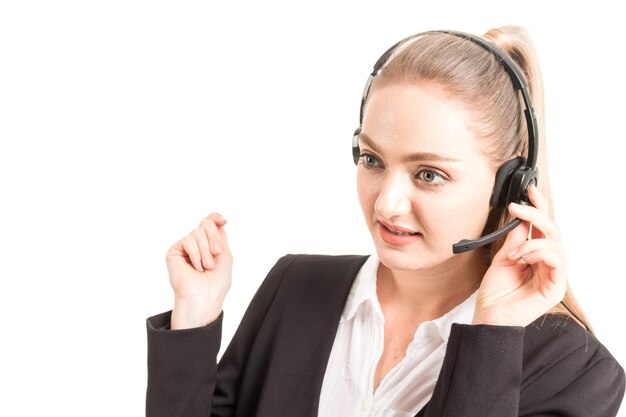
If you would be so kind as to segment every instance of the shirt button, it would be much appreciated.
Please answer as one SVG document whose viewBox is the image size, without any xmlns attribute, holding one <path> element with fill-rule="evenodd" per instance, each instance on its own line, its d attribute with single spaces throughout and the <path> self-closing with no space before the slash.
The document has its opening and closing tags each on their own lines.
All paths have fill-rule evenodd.
<svg viewBox="0 0 626 417">
<path fill-rule="evenodd" d="M 351 371 L 349 365 L 345 365 L 341 370 L 340 373 L 343 378 L 347 380 L 349 380 L 351 377 Z"/>
<path fill-rule="evenodd" d="M 370 405 L 370 403 L 368 399 L 364 400 L 363 400 L 361 409 L 363 410 L 361 411 L 367 411 L 369 409 Z"/>
</svg>

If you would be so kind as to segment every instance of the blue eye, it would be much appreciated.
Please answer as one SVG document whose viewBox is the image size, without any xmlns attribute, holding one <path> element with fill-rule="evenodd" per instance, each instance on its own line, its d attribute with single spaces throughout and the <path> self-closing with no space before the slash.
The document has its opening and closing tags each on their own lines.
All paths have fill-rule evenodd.
<svg viewBox="0 0 626 417">
<path fill-rule="evenodd" d="M 383 167 L 381 163 L 377 158 L 370 154 L 369 154 L 364 153 L 360 155 L 360 159 L 364 168 L 368 169 L 371 168 L 378 168 Z"/>
<path fill-rule="evenodd" d="M 447 179 L 437 172 L 432 170 L 422 170 L 417 174 L 417 178 L 421 181 L 430 185 L 442 185 Z"/>
</svg>

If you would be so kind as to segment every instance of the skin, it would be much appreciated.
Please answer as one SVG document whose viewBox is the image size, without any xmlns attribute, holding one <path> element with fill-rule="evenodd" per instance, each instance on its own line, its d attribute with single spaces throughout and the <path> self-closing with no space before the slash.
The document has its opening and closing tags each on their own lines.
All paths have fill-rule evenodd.
<svg viewBox="0 0 626 417">
<path fill-rule="evenodd" d="M 546 204 L 536 188 L 530 189 L 530 198 L 536 207 L 510 206 L 513 215 L 532 222 L 535 227 L 534 240 L 526 242 L 529 224 L 524 224 L 509 235 L 503 248 L 495 255 L 492 265 L 488 269 L 481 249 L 458 255 L 452 255 L 451 246 L 463 238 L 477 239 L 483 230 L 489 210 L 488 203 L 494 181 L 496 169 L 469 128 L 473 115 L 459 103 L 448 97 L 439 86 L 431 84 L 395 84 L 384 85 L 372 93 L 367 106 L 360 139 L 361 155 L 357 177 L 357 186 L 361 206 L 381 263 L 378 270 L 377 291 L 385 319 L 384 349 L 375 374 L 374 389 L 378 386 L 386 373 L 401 360 L 420 323 L 442 316 L 468 297 L 479 287 L 473 324 L 512 325 L 525 326 L 562 300 L 566 287 L 565 262 L 556 227 L 548 217 Z M 419 233 L 419 239 L 410 245 L 400 246 L 388 243 L 382 237 L 381 226 Z"/>
<path fill-rule="evenodd" d="M 362 210 L 381 262 L 377 278 L 377 293 L 385 317 L 384 348 L 375 376 L 376 388 L 384 375 L 403 358 L 419 324 L 442 316 L 464 300 L 478 288 L 487 268 L 482 249 L 458 255 L 452 255 L 451 245 L 464 238 L 476 238 L 481 234 L 489 212 L 489 199 L 496 173 L 468 127 L 471 114 L 457 103 L 446 98 L 442 90 L 435 85 L 409 85 L 396 83 L 377 88 L 370 96 L 364 117 L 360 141 L 361 155 L 357 175 L 357 189 Z M 381 235 L 381 225 L 391 228 L 399 227 L 419 234 L 419 238 L 411 245 L 401 246 L 387 243 Z"/>
<path fill-rule="evenodd" d="M 373 389 L 377 388 L 383 378 L 403 357 L 419 325 L 444 315 L 478 289 L 473 324 L 512 326 L 526 326 L 560 302 L 564 296 L 567 284 L 565 258 L 557 227 L 549 217 L 546 201 L 534 186 L 528 190 L 533 206 L 509 205 L 509 212 L 525 221 L 509 234 L 502 248 L 487 267 L 481 249 L 457 255 L 452 254 L 452 244 L 464 238 L 480 237 L 489 212 L 489 201 L 496 170 L 469 129 L 472 113 L 434 84 L 408 84 L 392 83 L 377 88 L 371 93 L 365 113 L 360 144 L 362 154 L 357 172 L 357 189 L 363 213 L 381 262 L 377 274 L 377 293 L 385 319 L 384 349 L 376 370 Z M 171 327 L 177 329 L 203 326 L 213 321 L 221 314 L 223 302 L 231 283 L 232 259 L 225 232 L 226 220 L 216 212 L 206 217 L 191 233 L 174 244 L 167 253 L 166 261 L 175 299 Z M 381 226 L 419 233 L 408 245 L 390 244 L 383 239 Z"/>
</svg>

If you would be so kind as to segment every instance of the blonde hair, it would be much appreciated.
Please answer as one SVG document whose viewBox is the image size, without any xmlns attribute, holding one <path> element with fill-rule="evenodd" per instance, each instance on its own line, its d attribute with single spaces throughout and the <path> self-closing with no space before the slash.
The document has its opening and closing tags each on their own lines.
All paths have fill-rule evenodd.
<svg viewBox="0 0 626 417">
<path fill-rule="evenodd" d="M 474 118 L 471 127 L 473 133 L 481 142 L 486 154 L 492 162 L 494 171 L 505 162 L 520 155 L 526 156 L 528 152 L 528 136 L 523 103 L 509 76 L 495 56 L 484 48 L 459 36 L 435 32 L 427 32 L 399 46 L 372 83 L 372 91 L 379 86 L 394 82 L 432 82 L 442 88 L 444 92 L 473 111 Z M 538 188 L 548 201 L 550 219 L 554 219 L 548 172 L 545 138 L 543 83 L 541 73 L 533 43 L 528 33 L 524 28 L 516 26 L 506 26 L 490 30 L 483 35 L 483 39 L 499 48 L 515 62 L 526 78 L 533 107 L 537 116 L 538 148 Z M 487 223 L 484 233 L 493 231 L 513 220 L 506 209 L 493 209 L 490 218 L 495 219 Z M 563 301 L 586 326 L 591 328 L 569 286 Z M 505 237 L 491 244 L 491 253 L 495 253 L 502 247 Z M 575 318 L 559 304 L 552 312 L 559 313 Z"/>
</svg>

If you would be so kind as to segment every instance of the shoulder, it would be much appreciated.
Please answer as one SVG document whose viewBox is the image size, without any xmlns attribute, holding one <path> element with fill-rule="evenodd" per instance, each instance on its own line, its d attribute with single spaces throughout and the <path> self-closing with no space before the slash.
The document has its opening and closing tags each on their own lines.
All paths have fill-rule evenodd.
<svg viewBox="0 0 626 417">
<path fill-rule="evenodd" d="M 367 259 L 368 255 L 327 255 L 305 254 L 289 254 L 280 258 L 271 269 L 257 292 L 257 297 L 273 299 L 278 296 L 286 296 L 290 298 L 318 293 L 324 294 L 330 289 L 336 289 L 342 291 L 351 287 L 353 281 L 361 267 Z"/>
<path fill-rule="evenodd" d="M 305 289 L 309 286 L 340 286 L 351 285 L 358 272 L 369 256 L 362 255 L 329 255 L 307 254 L 288 254 L 279 259 L 271 270 L 266 279 L 269 285 L 293 287 Z"/>
<path fill-rule="evenodd" d="M 525 328 L 522 386 L 522 404 L 525 398 L 529 406 L 544 396 L 546 401 L 557 403 L 561 400 L 569 406 L 590 407 L 591 404 L 602 404 L 602 407 L 619 407 L 624 393 L 624 370 L 603 344 L 594 336 L 567 316 L 558 314 L 546 314 Z M 598 415 L 590 410 L 588 415 Z"/>
<path fill-rule="evenodd" d="M 526 327 L 524 341 L 524 356 L 528 363 L 538 362 L 545 366 L 558 360 L 567 360 L 573 363 L 577 362 L 590 366 L 597 361 L 609 359 L 615 361 L 610 353 L 599 340 L 569 317 L 561 314 L 546 314 Z"/>
<path fill-rule="evenodd" d="M 268 278 L 273 276 L 275 280 L 278 275 L 281 279 L 287 276 L 291 276 L 295 279 L 311 279 L 309 278 L 321 279 L 329 274 L 334 276 L 343 275 L 355 275 L 368 258 L 368 255 L 330 255 L 308 254 L 287 254 L 279 259 L 268 275 Z"/>
<path fill-rule="evenodd" d="M 310 264 L 331 265 L 335 266 L 340 265 L 362 265 L 370 255 L 334 255 L 312 254 L 286 254 L 278 260 L 277 264 L 285 263 L 306 264 Z"/>
</svg>

